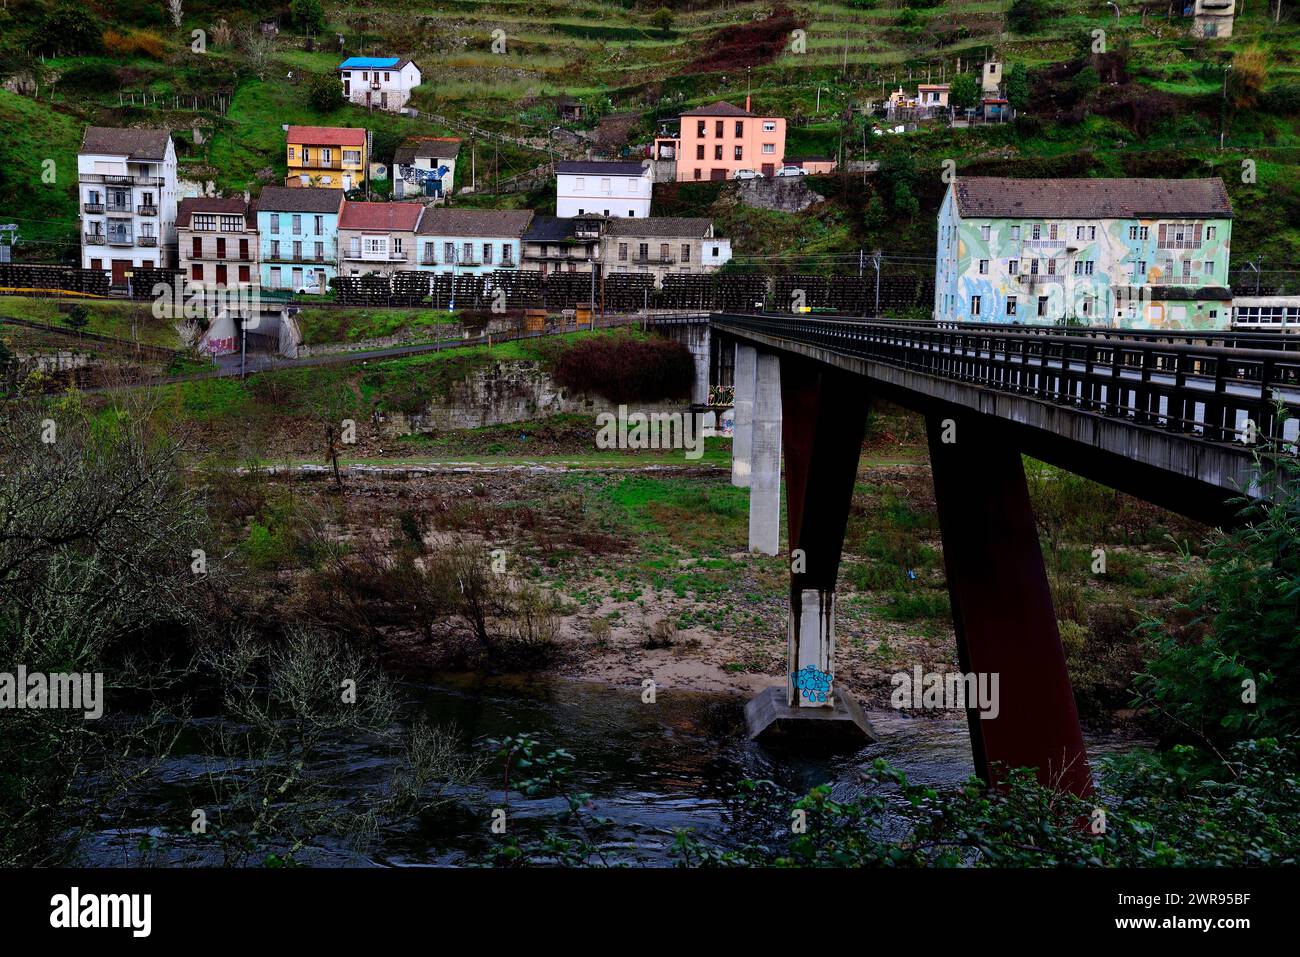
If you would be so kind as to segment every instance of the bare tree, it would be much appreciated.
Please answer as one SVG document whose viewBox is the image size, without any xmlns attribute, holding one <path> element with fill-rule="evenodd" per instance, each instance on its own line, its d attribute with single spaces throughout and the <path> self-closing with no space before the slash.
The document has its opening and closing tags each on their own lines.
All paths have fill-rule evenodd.
<svg viewBox="0 0 1300 957">
<path fill-rule="evenodd" d="M 170 17 L 175 28 L 179 29 L 183 21 L 183 0 L 166 0 L 166 4 Z"/>
</svg>

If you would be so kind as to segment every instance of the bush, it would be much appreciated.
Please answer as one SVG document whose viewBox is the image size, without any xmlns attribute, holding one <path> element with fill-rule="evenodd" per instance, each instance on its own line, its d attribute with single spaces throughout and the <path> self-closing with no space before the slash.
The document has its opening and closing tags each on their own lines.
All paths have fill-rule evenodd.
<svg viewBox="0 0 1300 957">
<path fill-rule="evenodd" d="M 596 393 L 614 403 L 651 402 L 689 396 L 694 379 L 694 364 L 688 348 L 680 343 L 660 338 L 641 340 L 623 336 L 600 336 L 583 340 L 560 353 L 554 364 L 553 376 L 559 384 L 576 392 Z"/>
<path fill-rule="evenodd" d="M 1264 95 L 1263 102 L 1264 107 L 1268 112 L 1280 115 L 1292 116 L 1300 115 L 1300 82 L 1287 82 L 1271 86 Z"/>
<path fill-rule="evenodd" d="M 1023 34 L 1031 34 L 1037 32 L 1044 24 L 1049 14 L 1047 0 L 1015 0 L 1008 11 L 1007 18 L 1007 26 L 1011 32 Z"/>
<path fill-rule="evenodd" d="M 317 113 L 328 114 L 343 105 L 344 101 L 341 83 L 336 75 L 325 74 L 311 74 L 306 83 L 306 97 L 308 105 Z"/>
<path fill-rule="evenodd" d="M 292 0 L 290 7 L 291 18 L 294 28 L 300 31 L 313 34 L 321 32 L 325 26 L 325 15 L 320 0 Z"/>
<path fill-rule="evenodd" d="M 90 92 L 120 89 L 121 83 L 117 71 L 108 64 L 88 63 L 73 67 L 64 72 L 59 81 L 61 87 Z"/>
<path fill-rule="evenodd" d="M 103 35 L 103 45 L 108 52 L 122 56 L 144 56 L 160 60 L 166 57 L 166 45 L 164 39 L 157 34 L 149 31 L 131 31 L 125 35 L 109 28 Z"/>
</svg>

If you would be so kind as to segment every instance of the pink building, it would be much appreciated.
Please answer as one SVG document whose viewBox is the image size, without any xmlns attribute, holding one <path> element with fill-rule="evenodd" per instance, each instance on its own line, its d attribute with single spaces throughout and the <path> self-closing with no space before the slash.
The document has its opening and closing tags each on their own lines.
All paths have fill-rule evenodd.
<svg viewBox="0 0 1300 957">
<path fill-rule="evenodd" d="M 676 177 L 678 181 L 719 180 L 732 179 L 737 170 L 748 169 L 770 177 L 780 168 L 785 154 L 786 120 L 779 117 L 760 117 L 749 111 L 749 99 L 744 110 L 723 101 L 681 114 L 676 161 Z"/>
</svg>

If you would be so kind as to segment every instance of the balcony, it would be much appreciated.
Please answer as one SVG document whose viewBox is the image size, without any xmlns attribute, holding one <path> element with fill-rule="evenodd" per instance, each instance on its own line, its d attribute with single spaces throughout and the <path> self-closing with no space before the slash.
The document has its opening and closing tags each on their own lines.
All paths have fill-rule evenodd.
<svg viewBox="0 0 1300 957">
<path fill-rule="evenodd" d="M 134 236 L 130 233 L 122 232 L 109 232 L 107 235 L 107 243 L 111 246 L 135 246 Z"/>
<path fill-rule="evenodd" d="M 83 174 L 79 177 L 81 181 L 91 183 L 102 183 L 106 185 L 129 186 L 146 186 L 161 187 L 165 184 L 163 178 L 154 176 L 132 175 Z"/>
<path fill-rule="evenodd" d="M 120 215 L 132 215 L 132 208 L 130 204 L 109 204 L 104 207 L 106 213 Z"/>
<path fill-rule="evenodd" d="M 87 245 L 104 245 L 108 242 L 106 236 L 101 232 L 86 232 L 84 235 L 84 243 Z"/>
<path fill-rule="evenodd" d="M 85 213 L 100 214 L 104 213 L 106 209 L 104 203 L 83 203 L 83 209 Z"/>
<path fill-rule="evenodd" d="M 292 263 L 296 264 L 309 263 L 332 264 L 334 260 L 324 255 L 308 255 L 296 256 L 282 252 L 277 254 L 269 254 L 263 257 L 262 261 L 269 263 Z"/>
<path fill-rule="evenodd" d="M 146 205 L 142 204 L 137 206 L 136 211 L 138 215 L 145 216 L 158 216 L 158 209 L 157 205 Z"/>
<path fill-rule="evenodd" d="M 670 256 L 636 256 L 631 259 L 633 265 L 650 266 L 671 265 L 675 263 L 675 259 Z"/>
<path fill-rule="evenodd" d="M 155 236 L 141 236 L 137 238 L 137 245 L 143 247 L 156 247 L 158 244 L 158 238 Z"/>
<path fill-rule="evenodd" d="M 321 159 L 309 159 L 303 158 L 298 160 L 289 160 L 289 169 L 324 170 L 340 170 L 344 167 L 342 161 L 338 159 L 325 160 Z M 349 166 L 360 166 L 358 162 Z"/>
<path fill-rule="evenodd" d="M 391 263 L 410 261 L 409 256 L 402 253 L 390 253 L 386 255 L 368 254 L 354 251 L 350 251 L 342 257 L 347 261 Z M 459 265 L 472 265 L 468 262 L 460 262 Z"/>
</svg>

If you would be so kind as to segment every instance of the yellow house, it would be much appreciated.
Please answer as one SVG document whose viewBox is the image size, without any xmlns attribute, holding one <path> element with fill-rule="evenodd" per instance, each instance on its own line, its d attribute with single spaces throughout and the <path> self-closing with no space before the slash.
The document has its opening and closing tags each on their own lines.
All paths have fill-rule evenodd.
<svg viewBox="0 0 1300 957">
<path fill-rule="evenodd" d="M 364 183 L 367 161 L 367 130 L 355 128 L 291 126 L 287 130 L 287 170 L 286 187 L 311 187 L 350 190 Z"/>
</svg>

